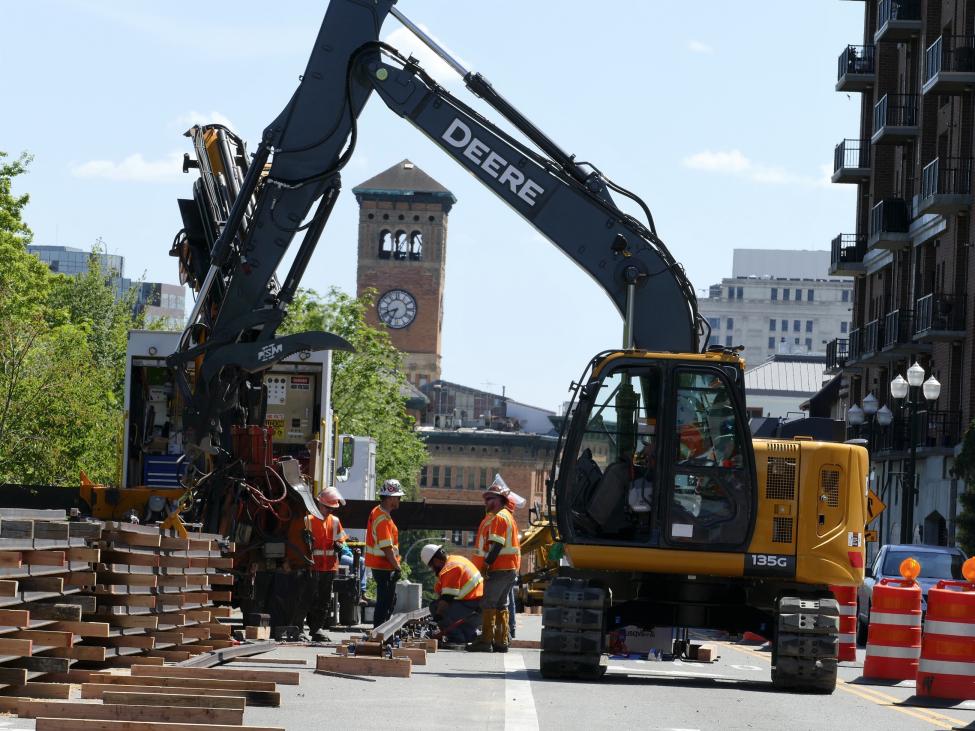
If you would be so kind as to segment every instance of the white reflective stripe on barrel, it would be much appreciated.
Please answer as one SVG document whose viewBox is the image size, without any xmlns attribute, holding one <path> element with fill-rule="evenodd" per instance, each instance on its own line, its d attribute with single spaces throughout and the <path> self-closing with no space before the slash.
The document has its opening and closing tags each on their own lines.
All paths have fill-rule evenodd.
<svg viewBox="0 0 975 731">
<path fill-rule="evenodd" d="M 920 613 L 914 614 L 901 614 L 881 612 L 871 612 L 870 617 L 870 622 L 876 624 L 907 626 L 921 626 L 922 622 Z"/>
<path fill-rule="evenodd" d="M 866 654 L 870 657 L 883 657 L 901 659 L 919 659 L 921 647 L 898 647 L 874 645 L 868 645 Z"/>
<path fill-rule="evenodd" d="M 924 629 L 925 633 L 960 637 L 975 637 L 975 624 L 969 623 L 954 622 L 928 619 L 924 624 Z"/>
<path fill-rule="evenodd" d="M 839 605 L 839 614 L 842 616 L 852 616 L 856 614 L 856 605 Z"/>
<path fill-rule="evenodd" d="M 975 676 L 975 663 L 965 662 L 958 662 L 926 659 L 922 658 L 919 663 L 919 672 L 938 674 L 968 676 Z"/>
<path fill-rule="evenodd" d="M 847 634 L 842 632 L 839 636 L 839 641 L 842 643 L 850 643 L 850 644 L 854 643 L 854 634 L 852 633 Z"/>
</svg>

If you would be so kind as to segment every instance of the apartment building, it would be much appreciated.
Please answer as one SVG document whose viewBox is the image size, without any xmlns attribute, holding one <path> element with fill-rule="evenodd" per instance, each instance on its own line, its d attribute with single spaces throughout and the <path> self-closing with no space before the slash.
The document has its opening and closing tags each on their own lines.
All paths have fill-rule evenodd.
<svg viewBox="0 0 975 731">
<path fill-rule="evenodd" d="M 973 204 L 971 178 L 975 76 L 974 0 L 866 0 L 862 41 L 839 51 L 836 91 L 861 94 L 861 126 L 835 147 L 833 182 L 857 187 L 857 218 L 832 241 L 830 273 L 855 277 L 851 333 L 830 343 L 827 352 L 828 371 L 840 377 L 834 414 L 869 403 L 864 426 L 849 432 L 870 440 L 875 488 L 888 505 L 880 526 L 882 542 L 896 542 L 904 535 L 923 543 L 953 543 L 957 495 L 962 488 L 951 472 L 952 455 L 975 411 L 973 313 L 970 281 L 975 274 L 971 254 Z M 890 382 L 916 363 L 942 384 L 938 400 L 928 400 L 915 388 L 915 409 L 904 408 L 905 399 L 891 398 Z M 904 509 L 912 475 L 916 475 L 912 517 Z"/>
<path fill-rule="evenodd" d="M 709 288 L 709 298 L 699 299 L 699 309 L 711 327 L 709 345 L 744 346 L 743 356 L 749 368 L 757 366 L 773 355 L 824 354 L 828 342 L 848 334 L 852 296 L 852 280 L 848 277 L 828 277 L 830 251 L 743 249 L 734 249 L 732 276 Z"/>
</svg>

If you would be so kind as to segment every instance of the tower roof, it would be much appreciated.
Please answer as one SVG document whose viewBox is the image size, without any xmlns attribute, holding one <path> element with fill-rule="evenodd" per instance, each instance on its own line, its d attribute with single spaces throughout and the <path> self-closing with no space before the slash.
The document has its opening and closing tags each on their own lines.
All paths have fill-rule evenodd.
<svg viewBox="0 0 975 731">
<path fill-rule="evenodd" d="M 409 160 L 405 159 L 393 166 L 353 188 L 353 192 L 361 202 L 362 197 L 409 196 L 414 197 L 419 196 L 439 199 L 449 206 L 457 201 L 452 193 Z"/>
</svg>

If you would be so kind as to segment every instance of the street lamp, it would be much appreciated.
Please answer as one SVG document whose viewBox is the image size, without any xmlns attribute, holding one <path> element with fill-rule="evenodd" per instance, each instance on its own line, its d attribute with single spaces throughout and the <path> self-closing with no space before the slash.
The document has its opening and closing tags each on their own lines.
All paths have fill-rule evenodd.
<svg viewBox="0 0 975 731">
<path fill-rule="evenodd" d="M 868 450 L 872 452 L 874 447 L 873 441 L 875 424 L 881 427 L 889 426 L 894 415 L 887 406 L 880 407 L 876 396 L 871 391 L 862 399 L 862 405 L 853 404 L 847 411 L 847 422 L 857 428 L 857 434 L 859 435 L 863 426 L 866 425 L 867 431 L 867 442 Z"/>
<path fill-rule="evenodd" d="M 926 381 L 924 368 L 916 361 L 907 371 L 906 381 L 899 373 L 890 383 L 891 396 L 898 401 L 905 399 L 901 408 L 906 408 L 910 422 L 909 435 L 909 457 L 902 492 L 901 535 L 901 544 L 913 543 L 914 502 L 915 498 L 917 434 L 917 411 L 921 403 L 918 397 L 919 387 L 926 401 L 933 402 L 940 396 L 941 384 L 932 374 Z"/>
</svg>

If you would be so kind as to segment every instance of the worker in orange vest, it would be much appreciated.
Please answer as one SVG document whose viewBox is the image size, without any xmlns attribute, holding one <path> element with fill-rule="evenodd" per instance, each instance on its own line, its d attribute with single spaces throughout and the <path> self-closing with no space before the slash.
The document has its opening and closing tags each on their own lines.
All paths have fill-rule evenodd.
<svg viewBox="0 0 975 731">
<path fill-rule="evenodd" d="M 473 561 L 484 577 L 484 593 L 482 601 L 482 635 L 474 642 L 466 648 L 472 652 L 507 652 L 509 641 L 508 629 L 509 615 L 508 604 L 509 594 L 516 581 L 520 564 L 520 542 L 517 524 L 514 517 L 515 497 L 501 477 L 496 474 L 495 481 L 483 492 L 486 514 L 479 527 L 475 541 Z"/>
<path fill-rule="evenodd" d="M 401 497 L 405 494 L 399 481 L 395 479 L 387 479 L 379 491 L 379 503 L 370 513 L 367 524 L 366 533 L 365 566 L 369 568 L 376 583 L 376 601 L 373 618 L 374 628 L 385 622 L 392 616 L 395 604 L 395 586 L 401 575 L 398 528 L 389 514 L 399 507 Z"/>
<path fill-rule="evenodd" d="M 480 606 L 483 595 L 483 578 L 473 563 L 462 555 L 448 555 L 438 544 L 428 544 L 421 549 L 421 559 L 438 575 L 433 591 L 437 595 L 431 606 L 431 612 L 441 630 L 448 649 L 453 645 L 462 645 L 475 641 L 477 637 L 477 629 L 480 625 Z"/>
<path fill-rule="evenodd" d="M 312 536 L 312 572 L 314 596 L 307 614 L 307 622 L 311 639 L 324 642 L 330 641 L 324 630 L 331 608 L 333 582 L 338 570 L 338 557 L 341 552 L 344 542 L 348 540 L 340 521 L 334 511 L 346 503 L 336 488 L 328 487 L 317 498 L 324 520 L 311 515 L 306 516 L 306 524 Z"/>
</svg>

